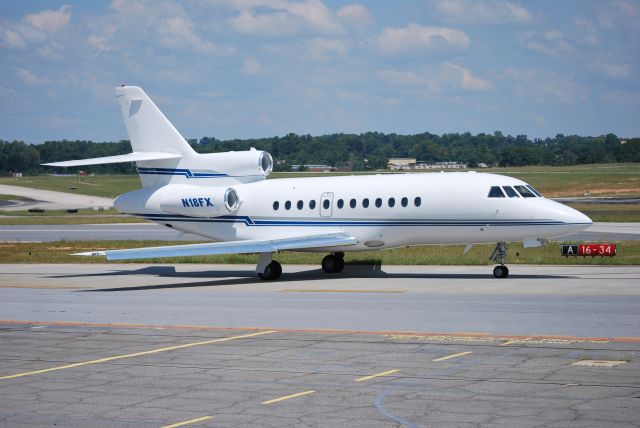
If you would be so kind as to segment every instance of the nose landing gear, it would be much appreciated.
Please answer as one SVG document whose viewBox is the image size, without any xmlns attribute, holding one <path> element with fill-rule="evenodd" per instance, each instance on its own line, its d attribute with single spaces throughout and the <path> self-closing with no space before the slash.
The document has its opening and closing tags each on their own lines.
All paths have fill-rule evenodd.
<svg viewBox="0 0 640 428">
<path fill-rule="evenodd" d="M 507 266 L 503 265 L 507 254 L 507 250 L 506 243 L 502 242 L 498 242 L 489 260 L 491 260 L 501 265 L 494 267 L 493 273 L 494 277 L 499 278 L 507 278 L 509 274 L 509 270 Z"/>
</svg>

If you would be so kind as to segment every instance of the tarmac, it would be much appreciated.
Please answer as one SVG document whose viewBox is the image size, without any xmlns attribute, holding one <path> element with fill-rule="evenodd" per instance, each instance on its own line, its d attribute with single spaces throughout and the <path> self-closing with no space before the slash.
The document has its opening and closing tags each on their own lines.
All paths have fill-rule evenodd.
<svg viewBox="0 0 640 428">
<path fill-rule="evenodd" d="M 286 266 L 282 282 L 257 281 L 248 265 L 191 265 L 93 264 L 89 265 L 0 265 L 0 426 L 22 427 L 61 426 L 139 427 L 216 426 L 365 426 L 369 427 L 468 426 L 613 426 L 628 427 L 640 425 L 640 266 L 540 266 L 512 265 L 509 279 L 494 279 L 488 266 L 347 266 L 343 275 L 325 275 L 315 266 Z"/>
<path fill-rule="evenodd" d="M 114 199 L 73 193 L 44 190 L 12 185 L 0 185 L 0 194 L 20 196 L 28 199 L 14 201 L 10 204 L 5 204 L 0 207 L 1 211 L 22 211 L 32 209 L 59 210 L 91 208 L 108 208 L 113 207 L 113 200 Z"/>
</svg>

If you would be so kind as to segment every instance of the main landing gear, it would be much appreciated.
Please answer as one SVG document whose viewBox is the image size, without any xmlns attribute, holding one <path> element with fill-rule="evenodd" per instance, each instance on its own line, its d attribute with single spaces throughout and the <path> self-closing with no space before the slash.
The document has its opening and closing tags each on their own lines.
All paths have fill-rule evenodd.
<svg viewBox="0 0 640 428">
<path fill-rule="evenodd" d="M 282 273 L 282 268 L 279 262 L 272 260 L 272 253 L 261 253 L 259 259 L 256 269 L 256 272 L 259 277 L 264 280 L 276 280 L 280 278 Z"/>
<path fill-rule="evenodd" d="M 344 268 L 345 264 L 344 259 L 344 252 L 337 252 L 332 254 L 325 256 L 322 261 L 322 268 L 325 273 L 337 273 L 341 272 Z"/>
<path fill-rule="evenodd" d="M 282 268 L 279 262 L 272 260 L 272 253 L 260 253 L 260 257 L 256 269 L 257 276 L 264 280 L 276 280 L 280 278 L 282 274 Z M 322 261 L 322 268 L 325 273 L 338 273 L 342 271 L 345 265 L 343 252 L 336 252 L 324 257 Z"/>
<path fill-rule="evenodd" d="M 500 241 L 496 246 L 489 260 L 491 260 L 501 265 L 494 267 L 493 273 L 494 277 L 499 278 L 507 278 L 509 274 L 509 270 L 507 266 L 503 265 L 507 254 L 507 250 L 506 243 Z"/>
</svg>

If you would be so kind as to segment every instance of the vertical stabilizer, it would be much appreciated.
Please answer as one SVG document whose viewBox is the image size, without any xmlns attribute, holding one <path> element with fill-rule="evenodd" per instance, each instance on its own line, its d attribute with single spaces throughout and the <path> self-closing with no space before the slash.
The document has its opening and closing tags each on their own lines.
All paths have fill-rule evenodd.
<svg viewBox="0 0 640 428">
<path fill-rule="evenodd" d="M 186 141 L 141 88 L 134 86 L 121 86 L 116 88 L 116 95 L 119 102 L 126 129 L 134 152 L 162 152 L 179 154 L 183 156 L 189 156 L 195 153 Z"/>
</svg>

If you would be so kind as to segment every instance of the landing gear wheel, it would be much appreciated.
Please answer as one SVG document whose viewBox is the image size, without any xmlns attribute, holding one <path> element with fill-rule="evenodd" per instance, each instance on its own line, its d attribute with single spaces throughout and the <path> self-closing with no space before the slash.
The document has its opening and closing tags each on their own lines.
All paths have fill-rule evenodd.
<svg viewBox="0 0 640 428">
<path fill-rule="evenodd" d="M 496 266 L 493 271 L 493 273 L 494 277 L 499 278 L 507 278 L 509 274 L 509 270 L 507 266 Z"/>
<path fill-rule="evenodd" d="M 324 257 L 322 261 L 322 268 L 325 273 L 337 273 L 341 272 L 344 268 L 345 263 L 343 258 L 338 255 L 331 254 Z"/>
<path fill-rule="evenodd" d="M 281 277 L 282 272 L 282 268 L 279 262 L 275 261 L 270 262 L 265 268 L 263 273 L 258 273 L 259 277 L 264 280 L 275 280 Z"/>
</svg>

